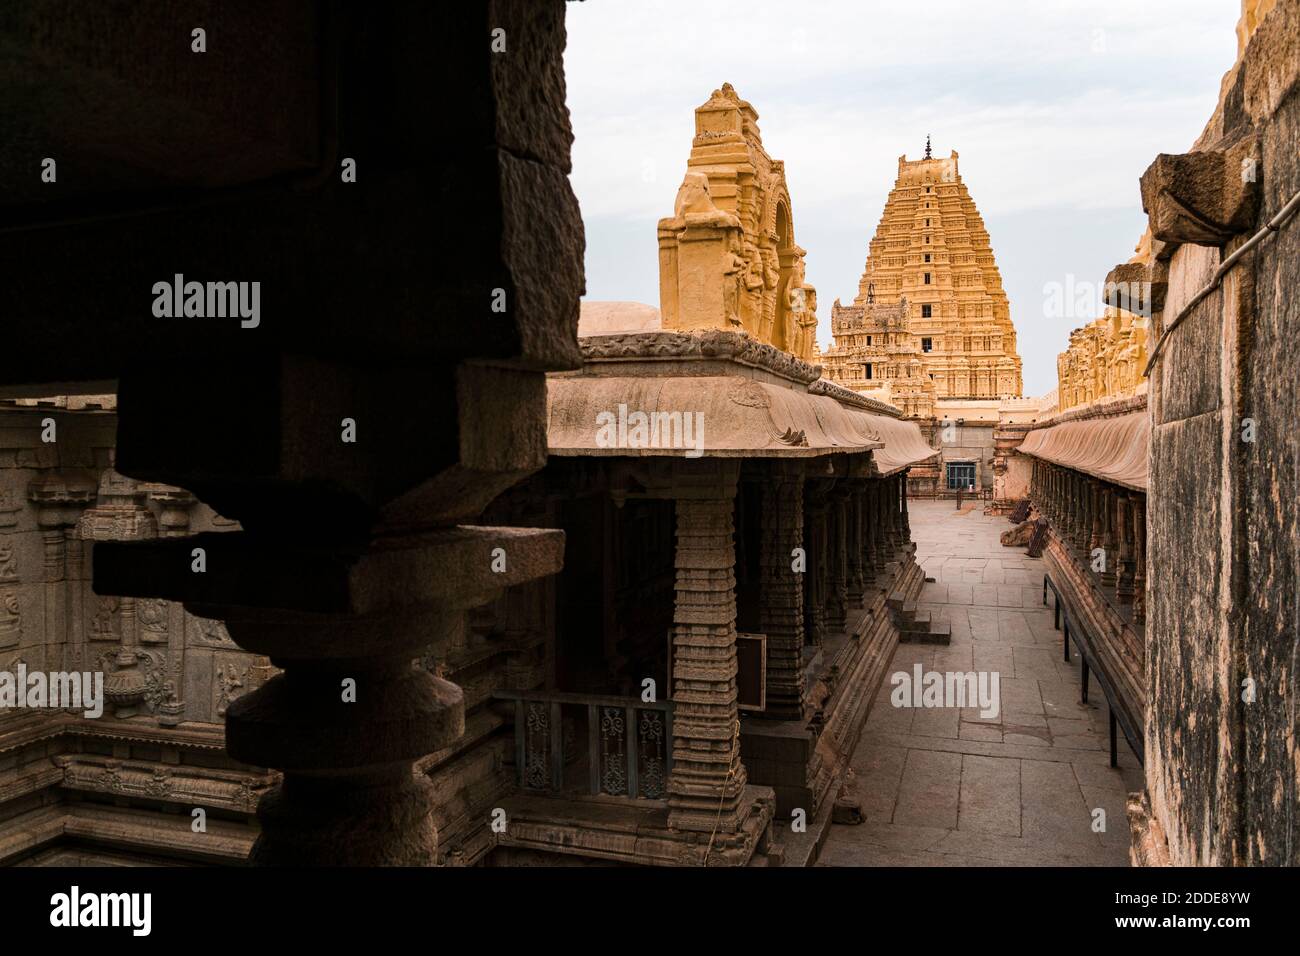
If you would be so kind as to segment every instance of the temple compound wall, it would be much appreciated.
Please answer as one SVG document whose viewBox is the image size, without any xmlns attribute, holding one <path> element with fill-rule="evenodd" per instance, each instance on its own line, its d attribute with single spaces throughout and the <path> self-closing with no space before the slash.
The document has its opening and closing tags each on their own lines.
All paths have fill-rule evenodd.
<svg viewBox="0 0 1300 956">
<path fill-rule="evenodd" d="M 1141 194 L 1152 237 L 1151 282 L 1168 285 L 1164 303 L 1151 319 L 1150 422 L 1151 426 L 1147 678 L 1151 689 L 1146 726 L 1146 789 L 1130 802 L 1135 862 L 1210 865 L 1296 865 L 1300 801 L 1300 762 L 1297 758 L 1297 574 L 1300 545 L 1296 382 L 1300 380 L 1300 305 L 1292 291 L 1300 280 L 1300 225 L 1293 214 L 1300 191 L 1300 2 L 1284 0 L 1275 4 L 1246 2 L 1238 35 L 1246 41 L 1240 59 L 1223 79 L 1219 105 L 1199 139 L 1186 154 L 1159 155 L 1141 178 Z"/>
</svg>

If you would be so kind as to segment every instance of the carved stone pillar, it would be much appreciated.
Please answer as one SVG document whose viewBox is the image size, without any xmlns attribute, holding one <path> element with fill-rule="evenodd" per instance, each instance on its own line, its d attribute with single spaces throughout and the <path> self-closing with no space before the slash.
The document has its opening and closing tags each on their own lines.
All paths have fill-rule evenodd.
<svg viewBox="0 0 1300 956">
<path fill-rule="evenodd" d="M 891 500 L 894 494 L 890 478 L 881 478 L 879 482 L 878 514 L 882 533 L 885 560 L 889 561 L 893 559 L 896 542 L 896 531 L 891 508 Z"/>
<path fill-rule="evenodd" d="M 888 520 L 887 493 L 887 483 L 885 479 L 873 480 L 874 501 L 873 514 L 875 518 L 876 532 L 876 553 L 877 563 L 882 572 L 886 569 L 886 565 L 892 557 L 892 545 L 890 539 L 890 528 Z"/>
<path fill-rule="evenodd" d="M 1103 587 L 1114 588 L 1117 578 L 1117 564 L 1118 558 L 1115 533 L 1116 517 L 1115 513 L 1116 495 L 1113 487 L 1106 486 L 1101 489 L 1101 533 L 1099 546 L 1104 550 L 1105 562 L 1099 578 Z"/>
<path fill-rule="evenodd" d="M 1090 543 L 1093 525 L 1093 510 L 1091 496 L 1092 491 L 1091 480 L 1081 473 L 1075 472 L 1075 493 L 1080 504 L 1077 527 L 1074 535 L 1073 542 L 1081 558 L 1085 562 L 1085 566 L 1090 566 L 1089 557 Z"/>
<path fill-rule="evenodd" d="M 1100 500 L 1100 482 L 1090 477 L 1085 477 L 1085 493 L 1089 502 L 1089 518 L 1087 532 L 1087 544 L 1085 549 L 1088 553 L 1089 560 L 1088 567 L 1092 566 L 1092 552 L 1102 547 L 1102 530 Z"/>
<path fill-rule="evenodd" d="M 97 500 L 94 507 L 83 512 L 78 521 L 78 533 L 82 539 L 100 542 L 111 541 L 145 541 L 157 537 L 157 525 L 152 513 L 143 503 L 145 495 L 138 482 L 110 468 L 101 474 Z M 119 719 L 146 713 L 147 680 L 141 665 L 134 596 L 126 595 L 120 601 L 121 643 L 115 662 L 115 669 L 105 677 L 104 694 Z"/>
<path fill-rule="evenodd" d="M 826 625 L 825 610 L 827 599 L 827 577 L 826 573 L 828 525 L 827 511 L 828 507 L 827 496 L 834 480 L 809 478 L 805 483 L 805 547 L 807 552 L 808 570 L 806 575 L 804 601 L 805 639 L 816 647 L 822 644 Z"/>
<path fill-rule="evenodd" d="M 845 506 L 848 519 L 845 549 L 848 571 L 848 605 L 856 610 L 862 607 L 865 588 L 867 583 L 864 571 L 864 565 L 862 541 L 865 519 L 861 489 L 863 479 L 855 477 L 845 480 L 847 496 Z"/>
<path fill-rule="evenodd" d="M 1057 469 L 1053 480 L 1054 489 L 1055 513 L 1052 521 L 1053 529 L 1063 544 L 1068 536 L 1067 531 L 1069 520 L 1069 497 L 1065 494 L 1064 475 L 1063 470 Z"/>
<path fill-rule="evenodd" d="M 1146 553 L 1146 532 L 1145 495 L 1139 493 L 1133 495 L 1133 531 L 1134 547 L 1133 560 L 1134 566 L 1133 597 L 1134 623 L 1140 625 L 1145 623 Z"/>
<path fill-rule="evenodd" d="M 1121 491 L 1116 494 L 1119 557 L 1116 587 L 1116 598 L 1119 603 L 1126 604 L 1132 603 L 1134 595 L 1133 526 L 1133 493 Z"/>
<path fill-rule="evenodd" d="M 746 774 L 740 759 L 737 701 L 733 516 L 736 475 L 732 471 L 729 482 L 709 490 L 713 497 L 679 498 L 676 503 L 676 591 L 674 612 L 673 721 L 673 765 L 668 785 L 671 827 L 682 830 L 734 832 L 740 823 Z"/>
<path fill-rule="evenodd" d="M 906 514 L 906 481 L 904 473 L 900 472 L 891 478 L 892 483 L 891 504 L 893 511 L 893 524 L 895 529 L 897 546 L 901 548 L 906 545 L 909 538 Z"/>
<path fill-rule="evenodd" d="M 859 535 L 857 544 L 864 585 L 864 599 L 866 590 L 874 586 L 880 567 L 876 561 L 874 536 L 876 528 L 875 516 L 872 509 L 874 500 L 872 491 L 873 481 L 869 478 L 859 478 L 855 484 L 855 496 L 858 502 L 859 524 Z"/>
<path fill-rule="evenodd" d="M 81 604 L 83 577 L 81 554 L 82 542 L 76 537 L 75 528 L 83 509 L 95 500 L 95 484 L 81 474 L 55 472 L 33 480 L 28 487 L 28 497 L 37 510 L 37 521 L 44 542 L 45 588 L 45 644 L 62 651 L 69 645 L 78 646 L 81 640 Z"/>
<path fill-rule="evenodd" d="M 1063 543 L 1068 536 L 1068 528 L 1071 520 L 1072 504 L 1067 481 L 1068 473 L 1062 468 L 1056 467 L 1055 472 L 1055 495 L 1058 530 Z"/>
<path fill-rule="evenodd" d="M 160 536 L 165 537 L 182 536 L 188 533 L 191 519 L 191 510 L 198 501 L 189 491 L 157 483 L 145 483 L 140 487 L 148 493 L 148 497 L 160 505 L 161 511 L 158 522 Z"/>
<path fill-rule="evenodd" d="M 910 519 L 908 511 L 908 500 L 907 496 L 908 482 L 906 469 L 898 474 L 899 488 L 900 524 L 902 539 L 904 545 L 910 542 Z"/>
<path fill-rule="evenodd" d="M 804 481 L 801 464 L 773 461 L 770 466 L 772 473 L 763 487 L 761 558 L 762 591 L 760 595 L 760 625 L 767 638 L 766 716 L 779 719 L 799 719 L 802 715 L 804 688 L 802 653 L 804 642 L 804 582 L 807 575 L 806 555 L 803 571 L 794 571 L 795 550 L 804 548 Z"/>
<path fill-rule="evenodd" d="M 827 626 L 835 631 L 843 631 L 846 625 L 848 600 L 847 537 L 847 506 L 848 490 L 843 479 L 836 479 L 827 497 L 827 558 L 826 563 L 827 585 L 825 618 Z"/>
<path fill-rule="evenodd" d="M 1065 507 L 1065 514 L 1061 523 L 1061 544 L 1065 545 L 1066 550 L 1073 550 L 1075 538 L 1079 532 L 1079 517 L 1083 506 L 1079 499 L 1079 490 L 1074 478 L 1074 471 L 1061 470 L 1061 482 L 1062 502 Z"/>
</svg>

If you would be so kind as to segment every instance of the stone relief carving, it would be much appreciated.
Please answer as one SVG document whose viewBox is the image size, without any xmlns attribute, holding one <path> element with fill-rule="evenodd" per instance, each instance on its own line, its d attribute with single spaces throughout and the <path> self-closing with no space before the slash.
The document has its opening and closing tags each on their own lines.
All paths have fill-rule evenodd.
<svg viewBox="0 0 1300 956">
<path fill-rule="evenodd" d="M 188 619 L 195 625 L 194 629 L 195 643 L 199 645 L 234 649 L 238 647 L 229 635 L 224 622 L 214 619 L 198 617 L 193 615 L 187 615 Z"/>
<path fill-rule="evenodd" d="M 0 528 L 11 528 L 17 526 L 18 518 L 23 506 L 22 500 L 12 489 L 0 487 Z"/>
<path fill-rule="evenodd" d="M 155 767 L 150 778 L 145 785 L 145 791 L 150 797 L 165 798 L 171 795 L 173 787 L 170 773 L 164 767 Z"/>
<path fill-rule="evenodd" d="M 114 596 L 97 596 L 97 608 L 89 626 L 89 636 L 91 640 L 106 641 L 119 641 L 122 635 L 119 613 L 121 604 L 120 599 Z"/>
<path fill-rule="evenodd" d="M 137 602 L 137 612 L 140 625 L 140 640 L 144 643 L 164 644 L 168 642 L 168 635 L 170 608 L 170 601 L 154 598 L 146 598 Z"/>
<path fill-rule="evenodd" d="M 18 588 L 18 578 L 15 554 L 12 547 L 0 544 L 0 648 L 16 646 L 21 641 L 21 611 Z"/>
<path fill-rule="evenodd" d="M 138 649 L 136 655 L 145 679 L 144 702 L 149 711 L 156 714 L 164 704 L 168 702 L 170 684 L 170 696 L 175 697 L 176 680 L 181 676 L 180 661 L 172 662 L 168 654 L 157 650 Z"/>
<path fill-rule="evenodd" d="M 265 658 L 255 657 L 251 661 L 229 658 L 222 662 L 216 664 L 212 686 L 213 692 L 213 709 L 217 717 L 224 717 L 230 703 L 247 693 L 256 689 L 268 679 L 274 671 Z"/>
<path fill-rule="evenodd" d="M 17 588 L 9 588 L 0 588 L 0 648 L 15 646 L 20 643 L 21 635 L 21 612 Z"/>
</svg>

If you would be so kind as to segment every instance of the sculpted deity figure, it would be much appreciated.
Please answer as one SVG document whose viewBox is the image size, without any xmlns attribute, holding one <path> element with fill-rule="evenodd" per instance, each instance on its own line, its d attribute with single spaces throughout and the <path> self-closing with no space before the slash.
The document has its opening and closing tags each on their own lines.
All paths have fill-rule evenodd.
<svg viewBox="0 0 1300 956">
<path fill-rule="evenodd" d="M 806 323 L 807 301 L 807 292 L 805 286 L 805 268 L 802 258 L 796 258 L 793 265 L 793 271 L 787 286 L 786 295 L 787 326 L 784 330 L 785 341 L 773 343 L 792 352 L 798 348 L 800 331 Z"/>
<path fill-rule="evenodd" d="M 769 244 L 762 247 L 761 252 L 764 285 L 762 319 L 758 337 L 764 341 L 769 341 L 774 325 L 777 306 L 776 290 L 780 279 L 779 262 L 774 246 Z M 770 242 L 775 243 L 775 236 L 770 236 Z"/>
<path fill-rule="evenodd" d="M 733 231 L 728 242 L 728 248 L 724 256 L 723 280 L 724 304 L 727 325 L 736 328 L 741 328 L 742 324 L 739 313 L 739 301 L 748 268 L 747 262 L 739 253 L 741 249 L 739 237 Z"/>
<path fill-rule="evenodd" d="M 707 176 L 701 173 L 687 172 L 675 198 L 674 215 L 678 218 L 688 214 L 705 214 L 718 212 L 709 192 Z"/>
<path fill-rule="evenodd" d="M 794 344 L 793 352 L 797 356 L 806 360 L 810 359 L 814 345 L 817 320 L 816 312 L 817 306 L 815 286 L 804 285 L 804 308 L 797 327 L 797 338 Z"/>
<path fill-rule="evenodd" d="M 20 615 L 20 607 L 16 591 L 6 591 L 0 601 L 0 606 L 4 611 L 8 619 L 17 619 Z"/>
<path fill-rule="evenodd" d="M 747 266 L 743 276 L 741 320 L 747 331 L 752 335 L 758 336 L 762 323 L 763 297 L 762 293 L 765 285 L 761 255 L 758 249 L 752 242 L 745 241 L 743 256 Z"/>
</svg>

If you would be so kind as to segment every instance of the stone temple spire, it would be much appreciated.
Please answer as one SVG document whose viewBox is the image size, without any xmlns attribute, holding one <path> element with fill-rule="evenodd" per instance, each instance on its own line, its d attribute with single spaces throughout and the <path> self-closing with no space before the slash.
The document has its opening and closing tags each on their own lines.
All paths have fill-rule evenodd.
<svg viewBox="0 0 1300 956">
<path fill-rule="evenodd" d="M 835 345 L 820 356 L 828 379 L 866 394 L 883 390 L 912 417 L 929 417 L 935 400 L 1019 397 L 1022 392 L 1021 360 L 1016 350 L 1016 333 L 986 227 L 960 175 L 956 150 L 947 158 L 935 157 L 928 139 L 925 158 L 912 161 L 900 155 L 897 179 L 888 196 L 852 306 L 831 309 Z"/>
</svg>

